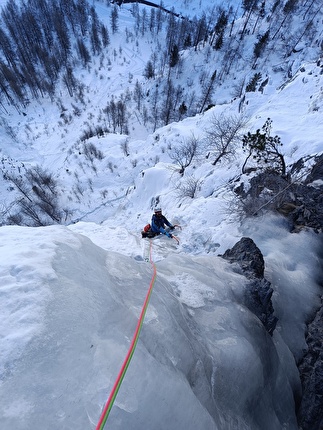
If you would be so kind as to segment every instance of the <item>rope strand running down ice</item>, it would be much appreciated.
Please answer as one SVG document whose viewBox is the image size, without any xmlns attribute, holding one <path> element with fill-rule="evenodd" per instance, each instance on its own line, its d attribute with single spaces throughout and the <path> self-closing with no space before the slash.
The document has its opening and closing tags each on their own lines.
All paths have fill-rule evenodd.
<svg viewBox="0 0 323 430">
<path fill-rule="evenodd" d="M 153 268 L 153 274 L 150 283 L 148 291 L 143 305 L 140 316 L 138 320 L 135 332 L 133 336 L 131 344 L 120 370 L 111 392 L 109 397 L 104 408 L 95 430 L 103 430 L 116 397 L 130 363 L 132 357 L 134 353 L 139 337 L 150 298 L 156 278 L 157 274 L 156 266 L 152 260 L 152 243 L 150 240 L 150 253 L 149 258 Z"/>
</svg>

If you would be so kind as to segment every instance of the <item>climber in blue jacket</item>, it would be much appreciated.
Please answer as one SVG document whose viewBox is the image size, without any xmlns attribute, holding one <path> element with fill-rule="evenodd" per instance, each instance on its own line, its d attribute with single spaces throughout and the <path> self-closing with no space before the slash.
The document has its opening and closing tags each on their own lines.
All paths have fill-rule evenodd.
<svg viewBox="0 0 323 430">
<path fill-rule="evenodd" d="M 152 217 L 151 226 L 151 231 L 157 235 L 160 234 L 165 234 L 167 237 L 175 239 L 179 244 L 179 242 L 178 238 L 165 229 L 165 224 L 171 230 L 175 230 L 173 229 L 180 226 L 176 225 L 172 225 L 162 213 L 162 209 L 160 208 L 156 208 Z"/>
</svg>

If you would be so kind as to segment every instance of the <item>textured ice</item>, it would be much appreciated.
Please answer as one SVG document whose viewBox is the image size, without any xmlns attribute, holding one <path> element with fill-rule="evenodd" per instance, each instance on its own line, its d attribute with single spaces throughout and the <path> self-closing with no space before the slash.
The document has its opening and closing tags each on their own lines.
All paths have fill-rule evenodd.
<svg viewBox="0 0 323 430">
<path fill-rule="evenodd" d="M 157 256 L 157 278 L 136 351 L 109 417 L 109 426 L 115 430 L 151 428 L 158 430 L 235 429 L 267 430 L 297 429 L 294 407 L 294 394 L 300 391 L 298 373 L 291 350 L 302 345 L 303 312 L 298 318 L 293 314 L 300 309 L 299 296 L 304 303 L 304 309 L 310 308 L 315 301 L 316 286 L 313 280 L 315 273 L 308 273 L 307 296 L 301 277 L 295 276 L 295 270 L 307 270 L 300 259 L 283 259 L 284 247 L 291 248 L 293 241 L 304 241 L 304 250 L 309 239 L 315 246 L 315 238 L 309 234 L 285 237 L 278 220 L 268 220 L 268 236 L 254 223 L 250 231 L 264 251 L 267 275 L 272 277 L 280 319 L 278 329 L 271 338 L 255 315 L 242 305 L 243 291 L 246 281 L 242 274 L 236 273 L 228 262 L 217 256 L 191 256 L 170 247 L 166 253 L 166 241 L 153 244 L 153 256 Z M 11 227 L 1 227 L 6 241 L 2 241 L 1 256 L 11 254 L 3 265 L 2 298 L 8 306 L 13 302 L 18 313 L 23 309 L 21 317 L 1 319 L 1 369 L 0 404 L 1 430 L 44 429 L 59 430 L 73 428 L 90 429 L 95 427 L 130 344 L 152 274 L 151 264 L 139 259 L 102 249 L 86 237 L 63 227 L 51 227 L 39 229 L 19 228 L 19 247 L 11 247 Z M 295 324 L 300 341 L 290 342 L 290 317 Z M 280 241 L 273 243 L 270 232 L 274 227 L 280 231 Z M 273 268 L 280 274 L 281 282 L 275 278 Z M 9 284 L 7 272 L 14 275 Z M 28 263 L 34 261 L 32 271 Z M 18 240 L 16 232 L 12 240 Z"/>
</svg>

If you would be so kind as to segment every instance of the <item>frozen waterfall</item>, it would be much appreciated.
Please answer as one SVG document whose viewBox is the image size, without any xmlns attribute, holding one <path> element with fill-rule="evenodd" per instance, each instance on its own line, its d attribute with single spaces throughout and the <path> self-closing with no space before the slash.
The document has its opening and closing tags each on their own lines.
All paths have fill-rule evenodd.
<svg viewBox="0 0 323 430">
<path fill-rule="evenodd" d="M 170 250 L 161 257 L 162 242 L 156 243 L 157 278 L 137 348 L 109 417 L 107 429 L 197 430 L 234 429 L 266 430 L 297 429 L 294 398 L 301 388 L 294 355 L 302 346 L 305 313 L 315 305 L 317 289 L 313 274 L 306 272 L 307 285 L 303 285 L 304 262 L 283 254 L 286 249 L 290 249 L 294 240 L 315 245 L 315 237 L 308 233 L 290 236 L 283 226 L 272 220 L 266 224 L 268 235 L 260 234 L 260 226 L 253 225 L 253 236 L 264 252 L 267 274 L 275 290 L 274 299 L 280 320 L 272 338 L 266 331 L 260 320 L 243 305 L 242 296 L 246 278 L 221 257 L 214 255 L 194 256 Z M 152 274 L 151 265 L 141 259 L 102 249 L 86 237 L 67 228 L 51 226 L 37 229 L 18 227 L 2 227 L 2 255 L 6 255 L 2 276 L 1 358 L 0 413 L 2 430 L 41 430 L 94 429 L 130 343 Z M 297 318 L 301 302 L 305 311 Z M 291 324 L 298 338 L 293 340 Z M 308 246 L 306 259 L 310 259 Z"/>
</svg>

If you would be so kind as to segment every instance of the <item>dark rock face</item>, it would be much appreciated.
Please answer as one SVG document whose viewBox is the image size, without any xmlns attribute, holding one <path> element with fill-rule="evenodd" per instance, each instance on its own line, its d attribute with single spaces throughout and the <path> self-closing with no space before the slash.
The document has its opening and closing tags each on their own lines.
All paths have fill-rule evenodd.
<svg viewBox="0 0 323 430">
<path fill-rule="evenodd" d="M 292 232 L 297 232 L 305 228 L 311 229 L 322 236 L 323 225 L 323 154 L 315 156 L 311 171 L 305 176 L 303 172 L 307 161 L 314 158 L 302 159 L 298 160 L 291 168 L 287 177 L 283 178 L 275 172 L 263 172 L 249 180 L 250 188 L 245 191 L 243 182 L 233 190 L 240 197 L 243 202 L 247 215 L 255 215 L 264 209 L 268 210 L 277 211 L 289 219 Z M 299 365 L 299 369 L 303 392 L 297 411 L 299 425 L 301 430 L 323 430 L 323 304 L 307 328 L 308 332 L 306 338 L 307 348 Z M 275 318 L 270 312 L 271 304 L 270 299 L 271 295 L 269 286 L 267 297 L 264 289 L 251 288 L 246 298 L 249 309 L 256 309 L 255 313 L 263 322 L 266 327 L 272 328 L 271 318 Z M 322 248 L 322 255 L 318 256 L 323 262 L 323 245 Z M 229 249 L 226 253 L 233 260 Z M 267 310 L 259 316 L 261 309 Z M 257 306 L 258 297 L 261 304 Z M 243 265 L 248 265 L 244 260 Z M 238 258 L 242 259 L 241 253 Z"/>
<path fill-rule="evenodd" d="M 323 430 L 323 302 L 321 307 L 314 319 L 308 326 L 307 344 L 308 348 L 302 360 L 299 364 L 299 368 L 303 391 L 301 402 L 298 411 L 298 422 L 302 430 Z"/>
<path fill-rule="evenodd" d="M 264 261 L 262 253 L 251 238 L 244 237 L 240 241 L 235 244 L 233 248 L 226 251 L 222 257 L 227 260 L 239 263 L 245 275 L 249 278 L 262 278 L 264 274 Z"/>
<path fill-rule="evenodd" d="M 295 209 L 290 213 L 289 217 L 296 229 L 303 227 L 301 226 L 309 227 L 318 233 L 323 232 L 323 213 L 322 209 L 323 207 L 323 153 L 322 155 L 315 157 L 315 162 L 309 174 L 305 179 L 303 184 L 295 185 Z"/>
<path fill-rule="evenodd" d="M 315 181 L 323 179 L 323 154 L 321 155 L 316 157 L 316 161 L 312 168 L 310 173 L 307 177 L 305 181 L 305 183 L 309 184 Z"/>
<path fill-rule="evenodd" d="M 231 262 L 237 262 L 240 266 L 244 274 L 249 280 L 244 296 L 245 304 L 261 321 L 270 335 L 272 335 L 277 323 L 277 319 L 274 315 L 274 311 L 271 299 L 273 291 L 269 282 L 264 277 L 264 260 L 261 252 L 251 238 L 244 237 L 231 249 L 228 250 L 221 256 L 225 259 Z"/>
<path fill-rule="evenodd" d="M 323 154 L 315 157 L 315 162 L 311 169 L 310 173 L 305 177 L 301 170 L 304 168 L 305 160 L 300 159 L 291 167 L 288 177 L 282 177 L 278 173 L 271 171 L 264 171 L 250 179 L 250 188 L 245 192 L 243 183 L 236 187 L 234 191 L 240 197 L 243 202 L 247 215 L 256 215 L 264 209 L 277 211 L 289 219 L 291 226 L 291 231 L 296 232 L 304 228 L 310 228 L 319 233 L 323 232 Z M 295 179 L 298 175 L 299 179 Z"/>
</svg>

